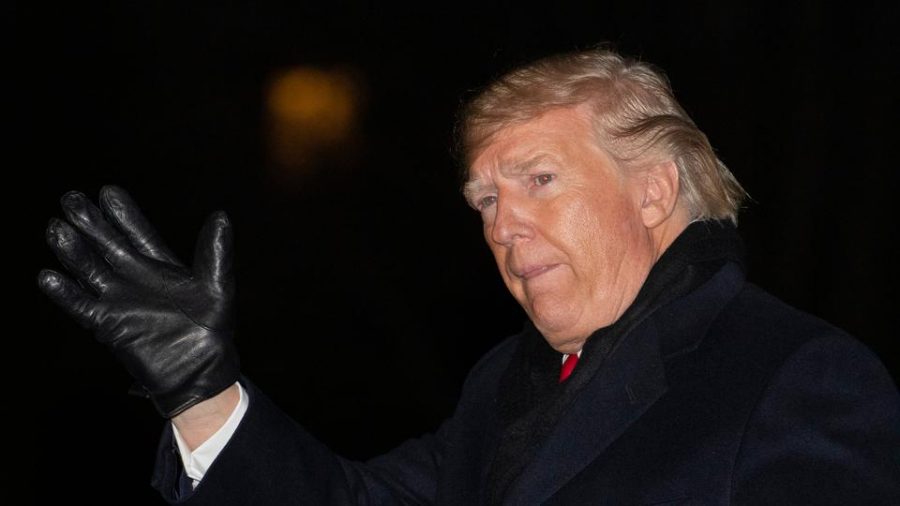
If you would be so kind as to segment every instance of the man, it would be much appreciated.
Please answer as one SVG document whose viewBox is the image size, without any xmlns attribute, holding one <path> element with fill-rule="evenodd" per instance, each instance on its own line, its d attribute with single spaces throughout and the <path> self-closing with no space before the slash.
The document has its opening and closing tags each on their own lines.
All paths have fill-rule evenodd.
<svg viewBox="0 0 900 506">
<path fill-rule="evenodd" d="M 487 88 L 464 111 L 460 137 L 465 157 L 465 198 L 482 216 L 485 236 L 506 286 L 528 314 L 530 324 L 487 354 L 471 371 L 455 413 L 436 432 L 362 464 L 335 456 L 271 403 L 239 370 L 229 319 L 234 292 L 230 256 L 230 226 L 224 213 L 213 214 L 201 232 L 192 267 L 175 259 L 123 189 L 104 187 L 98 209 L 79 193 L 68 193 L 61 203 L 68 222 L 53 220 L 48 228 L 48 241 L 63 263 L 89 290 L 60 273 L 43 270 L 38 280 L 45 292 L 113 349 L 160 411 L 173 422 L 163 435 L 153 483 L 167 501 L 201 504 L 900 504 L 900 395 L 882 364 L 864 346 L 826 323 L 789 307 L 744 280 L 736 221 L 743 190 L 678 103 L 662 74 L 648 65 L 600 50 L 547 58 L 505 75 Z"/>
</svg>

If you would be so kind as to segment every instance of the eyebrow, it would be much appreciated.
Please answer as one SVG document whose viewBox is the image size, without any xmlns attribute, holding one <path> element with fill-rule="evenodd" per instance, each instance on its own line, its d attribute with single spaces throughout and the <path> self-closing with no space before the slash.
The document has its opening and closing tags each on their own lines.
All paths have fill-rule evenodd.
<svg viewBox="0 0 900 506">
<path fill-rule="evenodd" d="M 528 172 L 551 156 L 545 153 L 540 153 L 521 162 L 501 168 L 500 173 L 506 175 L 519 175 Z M 471 179 L 463 185 L 463 195 L 469 202 L 473 196 L 483 190 L 484 186 L 482 179 Z"/>
<path fill-rule="evenodd" d="M 471 204 L 475 194 L 481 192 L 484 186 L 481 179 L 472 180 L 471 179 L 465 183 L 463 187 L 463 195 L 467 202 Z"/>
</svg>

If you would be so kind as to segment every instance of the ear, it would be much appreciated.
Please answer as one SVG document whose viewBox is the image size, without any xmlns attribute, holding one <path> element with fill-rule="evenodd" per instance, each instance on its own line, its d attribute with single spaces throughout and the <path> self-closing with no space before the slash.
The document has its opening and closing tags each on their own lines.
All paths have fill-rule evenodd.
<svg viewBox="0 0 900 506">
<path fill-rule="evenodd" d="M 644 225 L 648 228 L 654 228 L 667 220 L 673 213 L 677 203 L 679 191 L 679 179 L 677 166 L 674 161 L 670 160 L 652 165 L 643 173 L 643 193 L 641 201 L 641 214 Z"/>
</svg>

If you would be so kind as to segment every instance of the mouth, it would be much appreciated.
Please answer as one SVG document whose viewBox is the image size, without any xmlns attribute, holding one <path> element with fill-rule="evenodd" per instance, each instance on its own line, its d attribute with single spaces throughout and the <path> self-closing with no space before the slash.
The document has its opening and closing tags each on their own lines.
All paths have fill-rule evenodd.
<svg viewBox="0 0 900 506">
<path fill-rule="evenodd" d="M 546 264 L 544 265 L 531 265 L 520 268 L 513 269 L 513 274 L 517 277 L 523 280 L 530 280 L 542 275 L 555 269 L 560 264 Z"/>
</svg>

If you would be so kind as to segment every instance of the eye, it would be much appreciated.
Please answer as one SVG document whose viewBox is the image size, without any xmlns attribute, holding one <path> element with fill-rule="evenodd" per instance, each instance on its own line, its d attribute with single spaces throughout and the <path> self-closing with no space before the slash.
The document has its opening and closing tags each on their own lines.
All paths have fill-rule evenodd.
<svg viewBox="0 0 900 506">
<path fill-rule="evenodd" d="M 495 195 L 490 195 L 483 197 L 478 201 L 476 206 L 478 210 L 483 210 L 492 205 L 496 202 L 497 198 Z"/>
<path fill-rule="evenodd" d="M 533 177 L 533 183 L 537 186 L 543 186 L 549 183 L 555 179 L 555 175 L 551 174 L 541 174 Z"/>
</svg>

